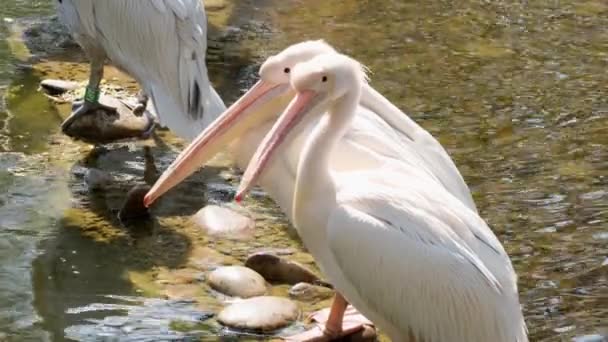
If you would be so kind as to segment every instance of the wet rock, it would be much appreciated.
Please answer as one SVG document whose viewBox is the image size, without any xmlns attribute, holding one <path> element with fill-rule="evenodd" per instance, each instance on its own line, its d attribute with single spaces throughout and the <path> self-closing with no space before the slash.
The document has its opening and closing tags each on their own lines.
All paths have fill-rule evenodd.
<svg viewBox="0 0 608 342">
<path fill-rule="evenodd" d="M 236 212 L 230 209 L 214 205 L 208 205 L 196 213 L 191 219 L 210 236 L 216 236 L 233 238 L 238 239 L 245 239 L 253 237 L 255 224 L 252 219 Z"/>
<path fill-rule="evenodd" d="M 98 109 L 77 119 L 68 127 L 64 133 L 75 140 L 81 140 L 88 143 L 95 144 L 103 144 L 128 139 L 144 139 L 148 137 L 156 124 L 147 110 L 144 115 L 136 116 L 132 111 L 132 107 L 128 106 L 126 103 L 108 95 L 102 95 L 100 101 L 106 108 Z"/>
<path fill-rule="evenodd" d="M 254 271 L 246 267 L 240 266 L 227 266 L 225 267 L 221 267 L 208 274 L 207 279 L 210 286 L 217 291 L 227 295 L 244 298 L 248 298 L 263 295 L 267 290 L 265 281 L 263 277 Z"/>
<path fill-rule="evenodd" d="M 112 176 L 106 172 L 102 171 L 98 169 L 86 169 L 84 176 L 85 185 L 86 183 L 88 190 L 93 192 L 96 191 L 102 191 L 107 189 L 110 184 L 112 184 L 113 180 Z"/>
<path fill-rule="evenodd" d="M 217 318 L 220 323 L 229 327 L 237 329 L 267 332 L 282 328 L 294 322 L 299 316 L 300 312 L 298 306 L 289 299 L 269 296 L 263 296 L 261 297 L 256 297 L 237 302 L 223 309 L 219 314 Z"/>
<path fill-rule="evenodd" d="M 600 265 L 603 266 L 608 266 L 608 258 L 606 258 L 606 260 Z"/>
<path fill-rule="evenodd" d="M 304 266 L 297 262 L 284 259 L 274 254 L 265 252 L 259 252 L 251 255 L 247 258 L 245 265 L 262 275 L 267 281 L 277 283 L 284 283 L 292 285 L 302 282 L 311 283 L 319 283 L 321 279 Z"/>
<path fill-rule="evenodd" d="M 148 184 L 138 184 L 131 189 L 127 194 L 125 201 L 122 206 L 119 212 L 118 217 L 121 221 L 127 221 L 129 220 L 147 217 L 149 214 L 148 210 L 143 204 L 143 199 L 145 195 L 151 188 Z"/>
<path fill-rule="evenodd" d="M 288 293 L 291 298 L 303 301 L 312 302 L 316 302 L 325 300 L 330 298 L 334 295 L 334 291 L 331 289 L 326 287 L 318 286 L 307 283 L 302 282 L 295 285 L 290 289 Z"/>
<path fill-rule="evenodd" d="M 80 84 L 76 82 L 61 80 L 51 79 L 47 79 L 40 82 L 41 89 L 46 93 L 52 96 L 55 96 L 63 94 L 69 91 L 75 90 L 79 88 Z"/>
</svg>

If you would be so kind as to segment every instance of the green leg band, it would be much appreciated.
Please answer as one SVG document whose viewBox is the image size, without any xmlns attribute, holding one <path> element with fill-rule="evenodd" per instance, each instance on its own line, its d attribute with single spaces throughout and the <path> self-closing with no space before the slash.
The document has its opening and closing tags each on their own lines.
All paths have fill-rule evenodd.
<svg viewBox="0 0 608 342">
<path fill-rule="evenodd" d="M 99 89 L 95 90 L 87 86 L 85 92 L 84 99 L 85 101 L 93 104 L 97 104 L 99 100 L 100 96 L 100 91 Z"/>
</svg>

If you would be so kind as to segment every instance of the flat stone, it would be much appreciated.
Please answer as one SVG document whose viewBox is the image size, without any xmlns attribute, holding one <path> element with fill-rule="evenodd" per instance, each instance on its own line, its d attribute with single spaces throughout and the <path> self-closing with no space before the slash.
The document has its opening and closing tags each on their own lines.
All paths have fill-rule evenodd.
<svg viewBox="0 0 608 342">
<path fill-rule="evenodd" d="M 48 94 L 53 96 L 60 95 L 69 91 L 77 89 L 80 87 L 80 84 L 76 82 L 62 80 L 52 79 L 47 79 L 42 81 L 41 81 L 40 85 L 43 91 L 44 91 Z"/>
<path fill-rule="evenodd" d="M 320 279 L 310 270 L 301 264 L 297 262 L 284 259 L 272 253 L 262 252 L 251 254 L 247 259 L 245 265 L 262 275 L 267 281 L 275 283 L 283 283 L 293 285 L 301 282 L 312 283 L 320 282 Z"/>
<path fill-rule="evenodd" d="M 292 301 L 286 298 L 267 296 L 261 296 L 248 299 L 232 304 L 221 311 L 217 318 L 220 323 L 226 326 L 236 329 L 249 330 L 267 332 L 276 330 L 284 327 L 295 321 L 300 316 L 300 311 L 297 305 Z"/>
<path fill-rule="evenodd" d="M 214 205 L 208 205 L 197 212 L 192 218 L 195 223 L 205 231 L 208 235 L 216 237 L 223 237 L 239 239 L 248 239 L 253 237 L 255 224 L 252 219 L 236 212 L 230 209 Z"/>
<path fill-rule="evenodd" d="M 288 293 L 291 298 L 303 301 L 313 302 L 317 302 L 325 300 L 330 298 L 334 295 L 334 291 L 331 289 L 326 287 L 318 286 L 307 283 L 298 283 L 291 288 Z"/>
<path fill-rule="evenodd" d="M 138 184 L 131 189 L 127 194 L 126 198 L 118 214 L 119 219 L 122 221 L 143 218 L 149 215 L 148 209 L 144 206 L 143 201 L 145 194 L 152 188 L 146 184 Z"/>
<path fill-rule="evenodd" d="M 208 274 L 207 279 L 208 283 L 213 289 L 229 296 L 248 298 L 262 295 L 266 293 L 266 283 L 263 277 L 253 270 L 242 266 L 225 266 L 217 269 Z"/>
<path fill-rule="evenodd" d="M 108 107 L 96 110 L 80 117 L 74 121 L 64 133 L 73 139 L 82 141 L 93 144 L 100 144 L 109 143 L 121 140 L 132 139 L 145 139 L 155 126 L 155 123 L 150 113 L 146 111 L 144 115 L 138 116 L 132 113 L 132 109 L 126 103 L 108 95 L 102 95 L 99 102 Z"/>
</svg>

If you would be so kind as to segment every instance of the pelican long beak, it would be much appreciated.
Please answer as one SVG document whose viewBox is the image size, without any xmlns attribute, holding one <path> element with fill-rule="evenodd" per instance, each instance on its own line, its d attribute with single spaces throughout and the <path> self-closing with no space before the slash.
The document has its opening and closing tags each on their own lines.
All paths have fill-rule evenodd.
<svg viewBox="0 0 608 342">
<path fill-rule="evenodd" d="M 320 98 L 316 92 L 310 90 L 306 90 L 297 93 L 295 97 L 288 106 L 261 143 L 250 161 L 246 171 L 243 176 L 235 198 L 239 203 L 250 188 L 254 185 L 280 145 L 284 142 L 286 137 L 289 133 L 301 120 L 308 113 L 314 109 Z"/>
<path fill-rule="evenodd" d="M 276 109 L 266 111 L 262 107 L 273 99 L 288 92 L 291 87 L 287 84 L 274 84 L 258 81 L 252 88 L 223 113 L 200 134 L 177 158 L 161 176 L 144 198 L 144 205 L 148 207 L 161 196 L 184 180 L 215 155 L 224 147 L 252 127 L 262 122 L 268 117 L 276 114 Z"/>
</svg>

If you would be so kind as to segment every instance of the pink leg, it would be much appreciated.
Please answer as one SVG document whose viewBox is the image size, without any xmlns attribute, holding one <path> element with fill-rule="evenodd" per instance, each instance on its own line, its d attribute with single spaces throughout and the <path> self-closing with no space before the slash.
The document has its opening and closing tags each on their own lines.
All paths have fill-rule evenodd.
<svg viewBox="0 0 608 342">
<path fill-rule="evenodd" d="M 355 310 L 352 306 L 348 308 L 348 303 L 342 295 L 336 293 L 330 309 L 324 309 L 312 315 L 311 318 L 320 324 L 305 332 L 285 338 L 287 341 L 300 342 L 326 342 L 355 333 L 362 329 L 364 325 L 373 326 L 373 323 Z"/>
</svg>

